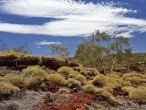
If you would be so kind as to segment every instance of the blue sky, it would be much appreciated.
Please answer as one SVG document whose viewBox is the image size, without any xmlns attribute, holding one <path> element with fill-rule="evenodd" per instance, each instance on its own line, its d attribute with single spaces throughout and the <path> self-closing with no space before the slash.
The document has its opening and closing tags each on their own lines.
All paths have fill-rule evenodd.
<svg viewBox="0 0 146 110">
<path fill-rule="evenodd" d="M 61 44 L 67 47 L 72 55 L 73 55 L 78 45 L 82 40 L 86 39 L 90 39 L 91 34 L 96 30 L 100 30 L 108 33 L 112 35 L 122 35 L 129 38 L 129 40 L 134 52 L 146 52 L 146 11 L 145 13 L 146 7 L 146 0 L 80 0 L 82 1 L 76 0 L 0 0 L 0 39 L 7 44 L 11 48 L 15 46 L 17 42 L 28 42 L 30 48 L 33 54 L 38 55 L 50 55 L 50 44 L 56 43 Z"/>
</svg>

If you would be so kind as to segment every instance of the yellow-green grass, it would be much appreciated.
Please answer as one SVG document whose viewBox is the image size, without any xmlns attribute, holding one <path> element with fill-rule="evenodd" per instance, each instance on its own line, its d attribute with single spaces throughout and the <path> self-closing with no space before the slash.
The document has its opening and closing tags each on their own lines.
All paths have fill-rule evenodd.
<svg viewBox="0 0 146 110">
<path fill-rule="evenodd" d="M 43 80 L 47 79 L 48 75 L 48 73 L 43 69 L 39 66 L 28 66 L 27 68 L 22 70 L 22 71 L 26 76 L 31 77 L 40 77 L 40 79 L 45 79 Z"/>
<path fill-rule="evenodd" d="M 86 77 L 82 75 L 78 72 L 73 70 L 73 68 L 64 66 L 60 68 L 59 67 L 58 72 L 63 74 L 66 78 L 66 79 L 71 78 L 73 78 L 81 82 L 81 84 L 86 84 Z"/>
<path fill-rule="evenodd" d="M 96 91 L 96 87 L 93 85 L 89 83 L 90 84 L 88 84 L 84 86 L 83 87 L 83 91 L 91 93 L 95 93 Z"/>
<path fill-rule="evenodd" d="M 141 86 L 137 88 L 131 87 L 123 87 L 123 90 L 129 93 L 129 98 L 133 100 L 135 100 L 141 103 L 145 103 L 146 105 L 146 87 L 142 86 Z"/>
<path fill-rule="evenodd" d="M 61 89 L 60 87 L 58 92 L 62 94 L 67 94 L 71 93 L 71 90 L 69 88 L 65 87 L 61 87 Z"/>
<path fill-rule="evenodd" d="M 66 85 L 67 83 L 66 79 L 62 76 L 59 74 L 49 74 L 47 78 L 47 80 L 48 80 L 60 85 Z"/>
<path fill-rule="evenodd" d="M 72 78 L 69 78 L 67 81 L 68 88 L 69 87 L 78 87 L 76 88 L 81 87 L 81 82 Z"/>
<path fill-rule="evenodd" d="M 15 73 L 10 73 L 8 74 L 1 78 L 1 79 L 3 82 L 7 82 L 12 84 L 18 87 L 22 88 L 26 86 L 28 85 L 26 84 L 28 84 L 26 80 L 19 75 Z"/>
<path fill-rule="evenodd" d="M 121 87 L 123 86 L 123 81 L 120 77 L 116 78 L 118 77 L 113 77 L 100 74 L 96 76 L 95 76 L 93 80 L 90 81 L 90 84 L 91 82 L 94 86 L 99 87 L 108 87 L 112 88 Z"/>
<path fill-rule="evenodd" d="M 18 57 L 25 56 L 33 56 L 30 54 L 19 52 L 14 51 L 10 50 L 11 51 L 2 51 L 0 52 L 0 56 L 9 56 L 13 55 Z"/>
<path fill-rule="evenodd" d="M 146 79 L 146 74 L 137 73 L 133 72 L 129 73 L 127 73 L 122 76 L 123 80 L 127 79 L 125 78 L 134 77 L 138 77 L 142 79 Z"/>
<path fill-rule="evenodd" d="M 13 92 L 19 92 L 21 90 L 19 88 L 10 83 L 6 82 L 0 82 L 0 95 L 4 95 L 11 94 Z"/>
<path fill-rule="evenodd" d="M 105 89 L 103 88 L 98 88 L 91 84 L 87 84 L 87 85 L 83 87 L 83 90 L 86 92 L 97 94 L 105 97 L 106 99 L 107 97 L 107 101 L 112 104 L 115 105 L 115 104 L 119 104 L 120 102 L 109 92 Z"/>
</svg>

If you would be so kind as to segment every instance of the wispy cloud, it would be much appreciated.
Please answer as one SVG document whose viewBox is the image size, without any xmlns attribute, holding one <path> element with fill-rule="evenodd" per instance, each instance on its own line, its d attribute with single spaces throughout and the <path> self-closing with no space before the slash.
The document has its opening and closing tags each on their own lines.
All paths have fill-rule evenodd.
<svg viewBox="0 0 146 110">
<path fill-rule="evenodd" d="M 125 17 L 125 14 L 129 13 L 133 13 L 137 14 L 135 10 L 130 10 L 125 8 L 119 7 L 117 7 L 112 4 L 98 4 L 78 2 L 73 0 L 1 0 L 0 10 L 5 13 L 28 17 L 39 17 L 52 18 L 61 19 L 50 22 L 47 22 L 42 25 L 33 25 L 17 24 L 13 24 L 0 22 L 0 31 L 7 32 L 15 33 L 28 34 L 39 34 L 57 36 L 82 36 L 89 35 L 95 31 L 95 30 L 99 30 L 107 32 L 111 34 L 115 34 L 124 35 L 127 37 L 131 37 L 133 32 L 146 32 L 146 20 L 142 19 L 138 19 L 129 17 Z"/>
<path fill-rule="evenodd" d="M 35 43 L 35 44 L 40 46 L 47 45 L 57 44 L 61 44 L 61 42 L 50 42 L 45 40 L 40 42 Z"/>
</svg>

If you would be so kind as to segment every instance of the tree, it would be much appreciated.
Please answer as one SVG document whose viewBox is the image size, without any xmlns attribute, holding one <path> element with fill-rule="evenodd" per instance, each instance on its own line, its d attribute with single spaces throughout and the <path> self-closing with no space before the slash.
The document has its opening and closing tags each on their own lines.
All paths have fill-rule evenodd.
<svg viewBox="0 0 146 110">
<path fill-rule="evenodd" d="M 69 56 L 69 52 L 68 49 L 60 44 L 54 44 L 50 45 L 51 47 L 51 54 L 58 57 L 65 58 Z"/>
<path fill-rule="evenodd" d="M 6 43 L 4 42 L 0 39 L 0 50 L 2 51 L 6 50 L 9 51 L 9 49 Z"/>
<path fill-rule="evenodd" d="M 83 65 L 88 66 L 97 66 L 102 68 L 105 73 L 106 65 L 109 69 L 109 72 L 113 71 L 114 66 L 119 63 L 121 64 L 126 61 L 129 55 L 130 57 L 131 49 L 129 45 L 128 38 L 126 38 L 122 36 L 111 36 L 103 32 L 97 31 L 96 30 L 92 37 L 91 41 L 81 42 L 83 43 L 79 44 L 78 48 L 75 55 L 75 58 L 79 59 L 79 60 Z M 106 42 L 106 46 L 104 43 L 102 42 Z"/>
<path fill-rule="evenodd" d="M 17 44 L 12 50 L 16 52 L 27 53 L 25 54 L 32 53 L 29 47 L 27 42 L 17 42 Z"/>
<path fill-rule="evenodd" d="M 98 64 L 97 59 L 98 54 L 99 54 L 103 53 L 100 51 L 103 49 L 98 49 L 98 45 L 97 47 L 93 42 L 89 41 L 85 41 L 81 42 L 78 46 L 78 48 L 75 54 L 75 58 L 82 64 L 83 64 L 83 65 L 88 67 L 92 65 L 93 66 L 97 66 L 97 62 Z"/>
</svg>

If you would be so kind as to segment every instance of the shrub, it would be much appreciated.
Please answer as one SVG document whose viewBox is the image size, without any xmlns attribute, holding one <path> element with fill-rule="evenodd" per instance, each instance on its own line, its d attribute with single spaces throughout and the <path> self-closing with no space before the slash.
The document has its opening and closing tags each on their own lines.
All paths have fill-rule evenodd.
<svg viewBox="0 0 146 110">
<path fill-rule="evenodd" d="M 122 76 L 123 80 L 127 79 L 125 78 L 134 77 L 138 77 L 142 79 L 146 79 L 146 74 L 142 74 L 133 72 L 134 73 L 127 73 Z"/>
<path fill-rule="evenodd" d="M 23 74 L 24 72 L 26 76 L 33 77 L 37 77 L 35 76 L 40 77 L 40 79 L 47 79 L 48 75 L 48 73 L 43 69 L 39 66 L 28 66 L 27 68 L 22 70 Z"/>
<path fill-rule="evenodd" d="M 133 82 L 140 82 L 138 83 L 142 82 L 146 82 L 146 79 L 142 79 L 141 77 L 135 76 L 131 76 L 133 77 L 128 77 L 123 80 Z"/>
<path fill-rule="evenodd" d="M 64 66 L 60 68 L 59 67 L 58 72 L 68 75 L 74 71 L 71 67 L 68 67 Z"/>
<path fill-rule="evenodd" d="M 132 86 L 132 85 L 130 81 L 124 81 L 123 84 L 123 86 Z"/>
<path fill-rule="evenodd" d="M 28 84 L 27 88 L 28 86 L 28 88 L 38 86 L 36 85 L 41 85 L 43 83 L 44 79 L 38 76 L 33 76 L 35 77 L 31 77 L 26 79 Z"/>
<path fill-rule="evenodd" d="M 64 77 L 58 74 L 49 74 L 47 78 L 47 80 L 48 80 L 61 85 L 66 85 L 66 81 Z"/>
<path fill-rule="evenodd" d="M 117 73 L 111 73 L 107 75 L 107 76 L 115 78 L 117 78 L 121 79 L 121 76 Z"/>
<path fill-rule="evenodd" d="M 69 88 L 61 87 L 58 92 L 61 94 L 69 94 L 71 92 Z"/>
<path fill-rule="evenodd" d="M 20 89 L 12 84 L 10 83 L 4 82 L 0 82 L 0 95 L 4 95 L 11 94 L 11 93 L 16 91 L 20 91 Z"/>
<path fill-rule="evenodd" d="M 80 75 L 73 75 L 72 78 L 75 78 L 73 79 L 77 80 L 81 82 L 81 84 L 84 84 L 82 85 L 86 84 L 87 80 L 86 82 L 86 77 L 82 75 L 78 74 Z"/>
<path fill-rule="evenodd" d="M 105 76 L 101 74 L 98 74 L 100 75 L 95 76 L 93 80 L 91 82 L 94 86 L 98 87 L 102 87 L 106 85 L 106 76 Z"/>
<path fill-rule="evenodd" d="M 131 91 L 135 90 L 135 88 L 131 86 L 126 86 L 122 88 L 122 90 L 128 93 Z"/>
<path fill-rule="evenodd" d="M 75 71 L 70 67 L 69 67 L 64 66 L 60 68 L 59 67 L 58 72 L 61 73 L 67 78 L 73 77 L 79 74 L 79 72 Z"/>
<path fill-rule="evenodd" d="M 69 78 L 67 81 L 68 87 L 75 88 L 73 87 L 77 87 L 77 88 L 81 87 L 81 82 L 72 78 Z"/>
<path fill-rule="evenodd" d="M 104 96 L 106 98 L 107 98 L 108 103 L 112 104 L 113 105 L 119 105 L 121 103 L 117 100 L 116 99 L 110 92 L 109 92 L 102 88 L 97 88 L 95 92 L 97 94 Z"/>
<path fill-rule="evenodd" d="M 146 87 L 140 87 L 135 89 L 134 89 L 129 92 L 129 98 L 133 100 L 135 100 L 141 103 L 146 103 Z"/>
<path fill-rule="evenodd" d="M 1 79 L 5 82 L 11 83 L 16 86 L 22 88 L 26 86 L 27 84 L 26 80 L 19 75 L 15 73 L 12 73 L 8 74 Z"/>
<path fill-rule="evenodd" d="M 123 83 L 123 80 L 119 78 L 108 76 L 104 76 L 106 75 L 98 74 L 100 75 L 95 76 L 93 80 L 91 80 L 91 82 L 94 86 L 99 87 L 104 87 L 105 86 L 113 88 L 120 87 L 122 87 Z"/>
<path fill-rule="evenodd" d="M 106 76 L 106 86 L 108 86 L 112 88 L 122 87 L 123 85 L 123 80 L 120 78 L 112 77 Z"/>
<path fill-rule="evenodd" d="M 92 77 L 90 76 L 95 76 L 99 74 L 99 71 L 97 69 L 93 68 L 79 68 L 81 69 L 80 73 L 85 76 L 88 77 L 86 76 L 90 77 L 88 76 Z"/>
<path fill-rule="evenodd" d="M 83 90 L 86 92 L 95 93 L 96 89 L 96 87 L 95 86 L 91 84 L 86 84 L 88 85 L 83 86 Z"/>
</svg>

